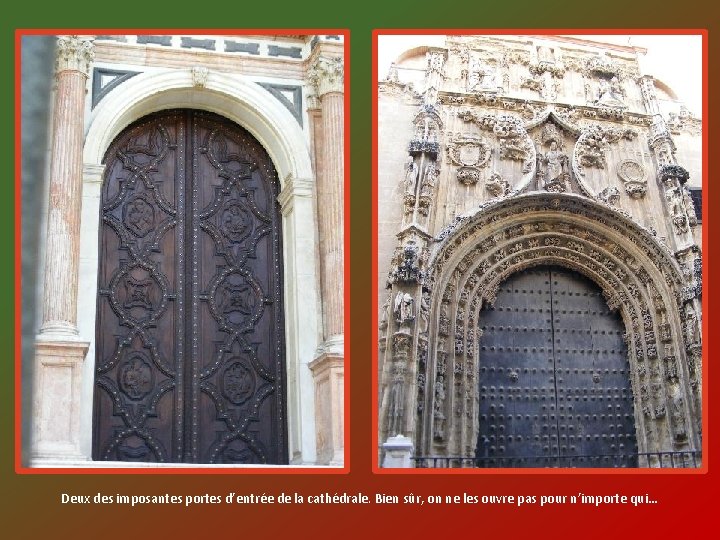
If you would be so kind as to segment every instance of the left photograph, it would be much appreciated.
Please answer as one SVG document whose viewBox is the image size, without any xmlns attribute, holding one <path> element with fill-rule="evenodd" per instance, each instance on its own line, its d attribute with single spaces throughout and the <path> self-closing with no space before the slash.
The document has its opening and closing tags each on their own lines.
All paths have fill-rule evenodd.
<svg viewBox="0 0 720 540">
<path fill-rule="evenodd" d="M 18 354 L 18 407 L 23 396 L 23 413 L 17 433 L 19 468 L 237 467 L 290 466 L 341 471 L 345 463 L 344 291 L 346 114 L 344 65 L 347 31 L 337 30 L 323 34 L 259 30 L 230 34 L 129 31 L 120 35 L 47 35 L 46 31 L 17 31 L 20 64 L 16 86 L 22 121 L 17 118 L 23 166 L 16 178 L 23 197 L 15 227 L 22 238 L 23 354 Z M 37 69 L 50 56 L 55 69 Z"/>
</svg>

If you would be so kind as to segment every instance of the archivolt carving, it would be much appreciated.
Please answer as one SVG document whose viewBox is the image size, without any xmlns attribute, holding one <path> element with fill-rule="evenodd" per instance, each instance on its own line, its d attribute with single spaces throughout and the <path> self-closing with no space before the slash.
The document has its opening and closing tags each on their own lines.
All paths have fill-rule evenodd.
<svg viewBox="0 0 720 540">
<path fill-rule="evenodd" d="M 641 451 L 662 451 L 700 447 L 699 429 L 700 412 L 698 355 L 686 351 L 701 350 L 693 305 L 685 304 L 681 293 L 684 281 L 677 262 L 648 232 L 608 207 L 574 195 L 530 194 L 487 206 L 449 233 L 433 254 L 425 286 L 430 295 L 427 365 L 420 394 L 425 401 L 417 410 L 433 411 L 431 416 L 421 414 L 414 433 L 419 454 L 450 455 L 472 455 L 478 436 L 476 372 L 480 361 L 478 343 L 482 335 L 474 325 L 482 305 L 493 303 L 499 285 L 513 273 L 541 264 L 560 265 L 585 275 L 601 287 L 610 308 L 619 310 L 625 325 L 635 402 L 637 437 Z"/>
</svg>

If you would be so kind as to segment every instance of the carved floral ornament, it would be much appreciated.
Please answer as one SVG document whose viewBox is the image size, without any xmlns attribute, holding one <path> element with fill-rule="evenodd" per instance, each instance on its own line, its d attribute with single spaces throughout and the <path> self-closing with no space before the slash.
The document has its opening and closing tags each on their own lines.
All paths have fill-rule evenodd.
<svg viewBox="0 0 720 540">
<path fill-rule="evenodd" d="M 344 93 L 344 63 L 342 57 L 332 57 L 318 56 L 309 69 L 307 75 L 308 79 L 315 89 L 315 93 L 322 98 L 325 94 L 333 92 L 340 93 Z"/>
<path fill-rule="evenodd" d="M 90 67 L 94 59 L 94 47 L 92 38 L 76 36 L 59 36 L 57 40 L 56 73 L 60 73 L 64 71 L 80 71 L 87 77 L 90 71 Z"/>
<path fill-rule="evenodd" d="M 697 436 L 688 433 L 686 418 L 696 418 L 698 398 L 680 389 L 698 388 L 697 373 L 692 374 L 680 367 L 685 365 L 681 315 L 685 319 L 681 291 L 683 280 L 676 263 L 648 232 L 607 208 L 573 195 L 533 194 L 494 204 L 470 218 L 444 241 L 433 257 L 426 286 L 431 291 L 430 334 L 427 367 L 417 376 L 427 382 L 422 394 L 426 400 L 419 409 L 434 417 L 416 430 L 416 443 L 420 453 L 463 455 L 469 450 L 460 441 L 476 441 L 477 359 L 475 355 L 480 334 L 474 326 L 483 303 L 493 303 L 498 286 L 512 273 L 541 264 L 556 264 L 582 273 L 600 285 L 611 309 L 619 309 L 625 325 L 629 359 L 632 368 L 636 410 L 644 411 L 637 425 L 640 451 L 654 451 L 699 444 Z M 455 402 L 460 411 L 449 410 L 446 395 L 451 393 L 472 397 Z M 680 393 L 681 402 L 672 416 L 662 414 L 668 404 Z M 665 424 L 670 437 L 665 437 Z"/>
</svg>

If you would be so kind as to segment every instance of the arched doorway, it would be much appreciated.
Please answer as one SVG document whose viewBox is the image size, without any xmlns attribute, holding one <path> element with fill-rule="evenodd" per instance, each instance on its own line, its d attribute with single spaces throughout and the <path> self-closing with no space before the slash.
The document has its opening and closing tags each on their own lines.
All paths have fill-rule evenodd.
<svg viewBox="0 0 720 540">
<path fill-rule="evenodd" d="M 424 257 L 415 244 L 420 235 L 407 241 L 403 253 L 409 253 L 400 269 L 416 267 L 422 283 L 396 287 L 419 305 L 416 319 L 388 311 L 385 324 L 381 323 L 381 346 L 386 343 L 381 389 L 382 395 L 380 440 L 387 440 L 393 430 L 413 441 L 415 466 L 476 467 L 476 454 L 481 436 L 480 390 L 481 346 L 487 346 L 479 324 L 481 314 L 496 304 L 504 283 L 519 273 L 541 267 L 559 267 L 587 279 L 601 289 L 602 310 L 616 312 L 625 331 L 615 328 L 613 340 L 620 336 L 624 345 L 615 344 L 615 357 L 626 359 L 629 366 L 610 368 L 608 376 L 627 377 L 628 383 L 611 381 L 612 402 L 603 397 L 603 405 L 613 407 L 614 433 L 623 432 L 623 449 L 615 436 L 616 452 L 637 456 L 637 467 L 695 466 L 700 462 L 700 385 L 696 342 L 698 338 L 686 330 L 695 319 L 693 289 L 683 286 L 680 265 L 652 234 L 608 206 L 571 194 L 531 193 L 483 205 L 476 212 L 460 217 L 438 236 L 430 254 Z M 583 444 L 605 434 L 613 451 L 610 429 L 583 434 Z M 572 463 L 559 466 L 633 466 L 632 457 L 629 463 Z M 616 406 L 627 400 L 627 404 L 618 423 Z M 399 395 L 405 401 L 398 407 L 390 398 Z M 560 419 L 555 417 L 558 445 Z M 585 353 L 599 347 L 584 345 Z M 582 417 L 597 413 L 581 411 Z M 584 348 L 578 344 L 568 350 Z"/>
<path fill-rule="evenodd" d="M 278 178 L 267 152 L 248 132 L 217 114 L 185 109 L 160 112 L 143 118 L 123 131 L 108 149 L 101 198 L 93 436 L 93 458 L 102 460 L 210 463 L 288 463 L 286 411 L 281 228 Z"/>
<path fill-rule="evenodd" d="M 479 434 L 476 452 L 477 464 L 482 467 L 585 467 L 609 466 L 637 467 L 637 448 L 627 348 L 623 340 L 625 329 L 618 313 L 609 309 L 598 286 L 578 273 L 558 266 L 539 266 L 517 272 L 501 284 L 494 303 L 480 310 L 478 321 Z"/>
</svg>

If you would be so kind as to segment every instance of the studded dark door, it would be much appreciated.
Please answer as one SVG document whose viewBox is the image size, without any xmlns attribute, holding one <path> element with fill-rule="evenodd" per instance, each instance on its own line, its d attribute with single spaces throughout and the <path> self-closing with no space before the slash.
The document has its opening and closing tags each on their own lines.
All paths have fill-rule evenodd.
<svg viewBox="0 0 720 540">
<path fill-rule="evenodd" d="M 481 310 L 479 325 L 482 331 L 479 362 L 480 411 L 477 453 L 479 467 L 637 467 L 633 398 L 629 380 L 630 375 L 623 335 L 624 327 L 619 315 L 609 311 L 599 287 L 576 272 L 554 267 L 541 267 L 514 274 L 500 287 L 494 307 Z"/>
<path fill-rule="evenodd" d="M 94 410 L 93 457 L 98 460 L 210 463 L 287 463 L 281 239 L 277 176 L 266 152 L 248 132 L 219 116 L 201 111 L 178 110 L 159 113 L 145 118 L 125 130 L 108 149 L 101 201 Z"/>
</svg>

